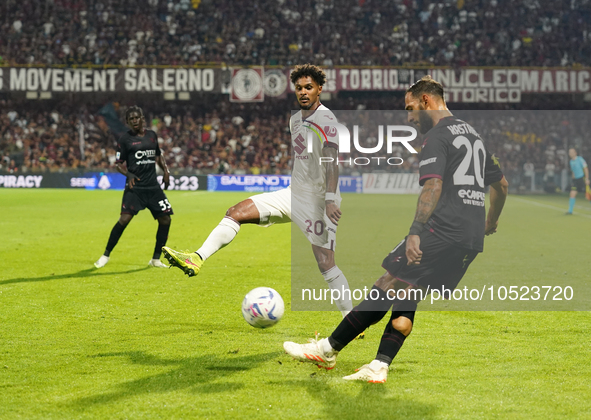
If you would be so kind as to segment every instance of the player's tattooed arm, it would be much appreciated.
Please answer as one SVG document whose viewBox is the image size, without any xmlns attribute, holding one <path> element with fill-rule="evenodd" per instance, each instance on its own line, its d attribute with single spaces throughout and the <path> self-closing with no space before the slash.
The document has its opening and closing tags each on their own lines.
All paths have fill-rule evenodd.
<svg viewBox="0 0 591 420">
<path fill-rule="evenodd" d="M 498 220 L 503 209 L 508 192 L 508 183 L 504 176 L 500 181 L 491 184 L 491 187 L 489 192 L 490 200 L 490 205 L 485 226 L 485 235 L 490 235 L 496 233 L 498 224 Z"/>
<path fill-rule="evenodd" d="M 156 157 L 156 161 L 158 165 L 163 171 L 163 178 L 164 190 L 168 190 L 170 183 L 170 174 L 168 169 L 163 155 L 160 155 Z"/>
<path fill-rule="evenodd" d="M 420 264 L 422 257 L 422 252 L 420 249 L 420 238 L 419 234 L 424 230 L 424 225 L 429 219 L 436 207 L 440 197 L 442 189 L 442 180 L 437 178 L 431 178 L 426 181 L 424 185 L 418 201 L 415 217 L 408 236 L 406 240 L 406 254 L 409 265 L 416 265 Z"/>
<path fill-rule="evenodd" d="M 325 201 L 326 209 L 326 214 L 333 223 L 337 226 L 342 213 L 333 197 L 337 190 L 339 179 L 339 172 L 337 163 L 338 155 L 338 150 L 332 147 L 327 146 L 323 148 L 323 157 L 330 158 L 332 159 L 328 162 L 324 162 L 326 170 L 326 203 Z"/>
<path fill-rule="evenodd" d="M 431 215 L 435 209 L 440 197 L 442 189 L 442 180 L 437 178 L 430 178 L 425 183 L 422 191 L 419 197 L 417 208 L 414 221 L 424 224 L 428 221 Z"/>
</svg>

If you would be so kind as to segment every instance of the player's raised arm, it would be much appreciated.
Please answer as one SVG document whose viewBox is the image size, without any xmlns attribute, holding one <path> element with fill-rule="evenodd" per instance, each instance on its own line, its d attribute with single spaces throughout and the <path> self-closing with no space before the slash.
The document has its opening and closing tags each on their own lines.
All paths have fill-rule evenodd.
<svg viewBox="0 0 591 420">
<path fill-rule="evenodd" d="M 322 152 L 324 157 L 330 157 L 331 161 L 322 163 L 326 166 L 326 192 L 325 196 L 326 214 L 333 223 L 337 226 L 342 214 L 336 202 L 335 198 L 339 180 L 339 172 L 337 163 L 338 155 L 338 150 L 331 146 L 325 146 Z"/>
<path fill-rule="evenodd" d="M 486 220 L 485 231 L 485 235 L 490 235 L 496 232 L 499 218 L 505 203 L 508 192 L 508 183 L 504 175 L 501 180 L 491 184 L 489 193 L 490 197 L 490 206 Z"/>
</svg>

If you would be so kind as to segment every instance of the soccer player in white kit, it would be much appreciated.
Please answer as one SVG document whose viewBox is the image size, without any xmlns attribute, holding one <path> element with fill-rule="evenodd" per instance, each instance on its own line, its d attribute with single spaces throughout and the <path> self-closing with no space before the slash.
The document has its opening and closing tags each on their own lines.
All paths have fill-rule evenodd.
<svg viewBox="0 0 591 420">
<path fill-rule="evenodd" d="M 341 200 L 338 179 L 338 135 L 334 125 L 337 121 L 333 113 L 320 102 L 320 94 L 326 79 L 325 72 L 315 65 L 306 64 L 297 66 L 290 76 L 301 109 L 289 119 L 294 160 L 290 187 L 273 192 L 256 195 L 229 208 L 222 220 L 196 252 L 181 252 L 163 246 L 163 254 L 170 264 L 181 269 L 190 276 L 197 275 L 204 262 L 216 252 L 230 243 L 240 230 L 242 224 L 257 224 L 261 226 L 269 226 L 275 223 L 295 222 L 309 240 L 320 271 L 330 288 L 339 290 L 341 298 L 335 302 L 344 317 L 353 308 L 349 293 L 342 293 L 344 289 L 349 289 L 347 279 L 335 263 L 336 230 L 341 214 L 340 208 Z M 321 163 L 321 157 L 327 158 Z"/>
</svg>

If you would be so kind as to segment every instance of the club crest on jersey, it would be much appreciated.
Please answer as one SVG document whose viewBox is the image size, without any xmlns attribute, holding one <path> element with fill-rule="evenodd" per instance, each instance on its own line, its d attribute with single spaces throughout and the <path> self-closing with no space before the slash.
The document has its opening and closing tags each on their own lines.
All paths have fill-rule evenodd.
<svg viewBox="0 0 591 420">
<path fill-rule="evenodd" d="M 337 128 L 333 126 L 325 126 L 324 129 L 325 134 L 326 132 L 327 137 L 336 137 L 338 134 Z"/>
</svg>

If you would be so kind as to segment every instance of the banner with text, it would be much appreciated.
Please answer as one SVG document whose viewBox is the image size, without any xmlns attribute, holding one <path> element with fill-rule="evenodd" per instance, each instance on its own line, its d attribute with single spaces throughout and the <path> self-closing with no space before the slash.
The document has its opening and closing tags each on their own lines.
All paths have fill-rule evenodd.
<svg viewBox="0 0 591 420">
<path fill-rule="evenodd" d="M 0 92 L 21 92 L 36 91 L 61 93 L 138 92 L 142 93 L 159 92 L 191 92 L 222 93 L 222 85 L 231 84 L 224 92 L 230 93 L 232 101 L 262 101 L 264 96 L 282 98 L 287 94 L 294 92 L 294 85 L 288 80 L 292 68 L 266 69 L 258 67 L 224 70 L 217 68 L 116 68 L 109 69 L 15 67 L 0 67 Z M 423 69 L 377 68 L 326 68 L 327 81 L 322 91 L 332 93 L 343 91 L 404 91 L 415 81 L 428 74 L 442 83 L 446 90 L 448 102 L 490 103 L 521 102 L 521 94 L 582 93 L 591 93 L 591 69 L 577 69 L 499 68 L 495 69 L 473 68 L 452 69 L 442 68 Z"/>
<path fill-rule="evenodd" d="M 25 188 L 29 189 L 40 188 L 75 188 L 91 190 L 99 189 L 104 190 L 110 189 L 119 190 L 123 190 L 125 187 L 126 177 L 119 173 L 89 172 L 87 173 L 54 173 L 32 174 L 4 174 L 0 173 L 0 188 Z M 207 176 L 203 175 L 177 176 L 171 176 L 169 190 L 194 191 L 207 189 Z M 158 182 L 162 184 L 162 176 L 158 176 Z"/>
<path fill-rule="evenodd" d="M 208 175 L 208 191 L 232 191 L 255 192 L 270 192 L 279 190 L 287 187 L 291 185 L 291 175 Z M 343 193 L 362 193 L 362 178 L 358 176 L 340 176 L 339 181 L 340 191 Z"/>
<path fill-rule="evenodd" d="M 419 185 L 419 173 L 367 173 L 362 175 L 363 181 L 363 193 L 376 194 L 416 194 L 420 193 L 421 189 Z"/>
<path fill-rule="evenodd" d="M 135 92 L 145 93 L 156 92 L 196 92 L 221 93 L 220 69 L 204 68 L 126 68 L 104 69 L 50 68 L 22 67 L 18 68 L 0 67 L 0 91 L 20 92 L 33 91 L 64 93 Z"/>
</svg>

